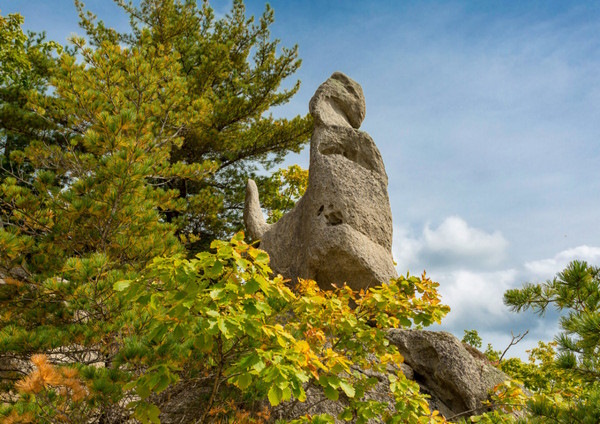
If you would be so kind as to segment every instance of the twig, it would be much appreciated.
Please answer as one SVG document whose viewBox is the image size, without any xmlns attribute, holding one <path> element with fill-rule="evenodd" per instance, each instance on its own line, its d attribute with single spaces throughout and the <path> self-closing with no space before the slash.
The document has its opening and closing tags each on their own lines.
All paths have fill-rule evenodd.
<svg viewBox="0 0 600 424">
<path fill-rule="evenodd" d="M 477 413 L 478 411 L 486 409 L 485 404 L 480 406 L 464 411 L 445 419 L 449 422 L 456 419 L 466 415 L 469 415 L 473 413 Z M 499 403 L 491 405 L 491 410 L 494 410 L 504 406 L 511 407 L 515 409 L 520 408 L 525 408 L 527 404 L 507 403 Z"/>
<path fill-rule="evenodd" d="M 511 332 L 512 340 L 503 352 L 498 360 L 500 363 L 507 352 L 510 348 L 511 347 L 517 344 L 528 334 L 529 330 L 527 330 L 522 334 L 520 333 L 516 336 L 515 337 L 512 331 Z"/>
</svg>

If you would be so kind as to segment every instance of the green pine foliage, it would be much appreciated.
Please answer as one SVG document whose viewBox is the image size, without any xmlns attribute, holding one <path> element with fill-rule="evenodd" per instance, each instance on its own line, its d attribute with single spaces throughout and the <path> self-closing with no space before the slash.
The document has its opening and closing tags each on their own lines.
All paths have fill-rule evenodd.
<svg viewBox="0 0 600 424">
<path fill-rule="evenodd" d="M 53 123 L 34 113 L 28 105 L 29 98 L 34 94 L 42 95 L 46 92 L 52 72 L 56 64 L 55 54 L 61 52 L 61 47 L 53 42 L 47 42 L 43 33 L 39 34 L 31 33 L 26 34 L 22 32 L 21 27 L 24 18 L 17 14 L 12 14 L 5 17 L 0 16 L 0 75 L 0 176 L 6 176 L 7 170 L 17 172 L 11 160 L 11 152 L 24 149 L 33 139 L 50 141 L 53 137 Z M 21 173 L 33 170 L 20 167 Z M 26 178 L 27 172 L 20 177 Z"/>
<path fill-rule="evenodd" d="M 300 66 L 297 48 L 279 47 L 279 41 L 271 39 L 269 27 L 274 21 L 274 11 L 267 5 L 264 14 L 256 21 L 245 16 L 245 6 L 241 0 L 234 0 L 230 14 L 218 20 L 206 0 L 199 7 L 195 0 L 181 0 L 141 1 L 138 6 L 124 0 L 115 0 L 131 20 L 131 33 L 122 34 L 108 28 L 76 0 L 82 25 L 93 45 L 100 45 L 106 41 L 124 43 L 133 47 L 141 42 L 163 47 L 165 54 L 175 55 L 180 65 L 179 74 L 191 99 L 202 99 L 206 107 L 202 119 L 185 123 L 181 133 L 183 141 L 171 154 L 171 162 L 199 163 L 212 162 L 216 165 L 209 177 L 193 181 L 175 177 L 166 184 L 177 191 L 186 204 L 185 210 L 166 211 L 164 215 L 167 220 L 176 224 L 179 233 L 189 236 L 193 250 L 207 248 L 213 239 L 227 237 L 241 228 L 241 217 L 246 181 L 260 169 L 270 169 L 281 161 L 289 151 L 299 152 L 308 140 L 313 125 L 309 115 L 291 119 L 273 118 L 270 113 L 271 108 L 285 104 L 299 89 L 299 81 L 286 90 L 280 87 Z M 148 39 L 141 38 L 145 30 L 149 33 Z"/>
<path fill-rule="evenodd" d="M 553 279 L 542 284 L 527 284 L 521 289 L 509 290 L 505 295 L 505 303 L 510 306 L 516 311 L 531 309 L 535 312 L 542 314 L 550 307 L 554 307 L 558 310 L 567 312 L 560 318 L 560 326 L 563 331 L 557 337 L 558 346 L 560 354 L 558 358 L 559 363 L 565 368 L 570 369 L 588 379 L 594 381 L 600 378 L 600 299 L 600 268 L 591 266 L 582 261 L 573 261 Z"/>
<path fill-rule="evenodd" d="M 510 374 L 523 381 L 526 387 L 536 394 L 527 403 L 533 422 L 580 423 L 593 423 L 600 422 L 600 346 L 600 268 L 592 266 L 583 261 L 573 261 L 552 280 L 536 284 L 526 283 L 523 288 L 506 291 L 504 300 L 514 311 L 531 310 L 542 315 L 548 308 L 553 307 L 564 313 L 560 319 L 561 332 L 556 338 L 556 343 L 548 345 L 541 343 L 538 348 L 531 351 L 530 364 L 523 364 L 519 361 L 508 362 L 503 366 Z"/>
<path fill-rule="evenodd" d="M 179 135 L 183 120 L 194 120 L 203 107 L 190 108 L 184 84 L 178 74 L 179 62 L 149 44 L 129 49 L 107 43 L 95 49 L 86 48 L 82 40 L 75 40 L 76 51 L 82 61 L 65 52 L 59 57 L 52 83 L 54 93 L 51 99 L 41 93 L 30 100 L 35 113 L 61 125 L 53 129 L 62 143 L 33 140 L 23 150 L 11 152 L 12 168 L 26 167 L 36 170 L 31 174 L 10 171 L 0 185 L 3 212 L 0 233 L 0 265 L 4 284 L 0 285 L 0 304 L 3 316 L 0 337 L 0 356 L 13 364 L 6 377 L 15 381 L 24 372 L 18 361 L 40 352 L 52 353 L 55 362 L 101 367 L 90 378 L 92 400 L 100 417 L 110 415 L 121 399 L 122 372 L 110 366 L 121 344 L 124 304 L 114 295 L 113 282 L 136 275 L 153 257 L 183 252 L 183 247 L 174 234 L 174 225 L 164 222 L 160 213 L 161 208 L 178 208 L 177 192 L 165 188 L 159 182 L 175 171 L 191 179 L 200 178 L 211 170 L 211 164 L 172 167 L 168 153 L 182 141 Z"/>
<path fill-rule="evenodd" d="M 539 342 L 537 347 L 529 351 L 528 362 L 513 358 L 501 360 L 497 366 L 515 380 L 498 387 L 490 404 L 492 411 L 477 417 L 471 417 L 471 422 L 496 423 L 510 422 L 545 423 L 577 423 L 590 424 L 600 422 L 600 371 L 598 359 L 600 352 L 600 269 L 581 261 L 573 261 L 553 279 L 537 284 L 527 283 L 520 289 L 512 289 L 505 292 L 504 302 L 516 312 L 530 309 L 541 315 L 552 307 L 563 312 L 560 321 L 561 332 L 552 343 Z M 485 354 L 492 360 L 497 360 L 501 354 L 489 346 Z M 472 332 L 464 332 L 472 339 Z"/>
</svg>

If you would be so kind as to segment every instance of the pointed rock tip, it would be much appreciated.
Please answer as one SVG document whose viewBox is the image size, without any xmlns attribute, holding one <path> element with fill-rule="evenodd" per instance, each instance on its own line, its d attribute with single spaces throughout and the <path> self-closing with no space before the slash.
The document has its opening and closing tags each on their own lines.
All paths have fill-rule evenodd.
<svg viewBox="0 0 600 424">
<path fill-rule="evenodd" d="M 269 226 L 266 222 L 261 210 L 258 190 L 255 181 L 249 178 L 246 187 L 246 192 L 243 216 L 244 223 L 249 237 L 253 240 L 260 240 L 265 232 L 268 230 Z"/>
<path fill-rule="evenodd" d="M 315 119 L 317 125 L 334 126 L 349 126 L 358 130 L 365 117 L 366 113 L 366 107 L 365 100 L 362 88 L 358 83 L 343 73 L 336 70 L 329 79 L 319 86 L 309 104 L 309 110 L 311 114 Z"/>
</svg>

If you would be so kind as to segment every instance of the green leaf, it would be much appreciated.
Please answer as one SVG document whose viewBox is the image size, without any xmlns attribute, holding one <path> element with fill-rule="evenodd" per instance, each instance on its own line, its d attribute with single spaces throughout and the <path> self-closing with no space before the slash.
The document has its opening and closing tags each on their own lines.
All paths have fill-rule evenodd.
<svg viewBox="0 0 600 424">
<path fill-rule="evenodd" d="M 266 366 L 263 360 L 262 359 L 258 359 L 258 361 L 253 364 L 252 367 L 255 371 L 260 372 L 265 369 Z"/>
<path fill-rule="evenodd" d="M 280 388 L 274 385 L 272 385 L 268 393 L 268 399 L 271 405 L 274 406 L 278 405 L 281 401 L 282 400 L 283 392 Z"/>
<path fill-rule="evenodd" d="M 216 300 L 220 298 L 224 290 L 221 288 L 217 289 L 214 289 L 210 291 L 210 297 L 214 300 Z"/>
<path fill-rule="evenodd" d="M 352 409 L 348 407 L 349 408 L 345 408 L 343 412 L 338 416 L 339 418 L 345 421 L 350 421 L 354 418 Z"/>
<path fill-rule="evenodd" d="M 330 400 L 335 401 L 337 401 L 339 397 L 339 392 L 335 389 L 329 385 L 328 385 L 323 388 L 325 396 Z"/>
<path fill-rule="evenodd" d="M 310 378 L 306 372 L 299 370 L 294 373 L 294 376 L 300 381 L 304 383 L 309 381 Z"/>
<path fill-rule="evenodd" d="M 260 287 L 257 281 L 253 278 L 244 283 L 244 287 L 245 293 L 250 294 L 254 294 Z"/>
<path fill-rule="evenodd" d="M 168 387 L 171 382 L 171 380 L 168 375 L 164 374 L 161 374 L 158 383 L 154 386 L 153 390 L 155 393 L 159 393 L 163 391 Z"/>
<path fill-rule="evenodd" d="M 130 285 L 132 281 L 130 280 L 122 280 L 115 283 L 114 282 L 113 289 L 116 291 L 122 291 L 128 288 Z"/>
<path fill-rule="evenodd" d="M 244 233 L 241 231 L 239 231 L 233 236 L 231 240 L 238 243 L 242 243 L 244 240 Z"/>
<path fill-rule="evenodd" d="M 194 346 L 195 346 L 203 352 L 209 352 L 212 350 L 213 346 L 213 339 L 210 335 L 206 334 L 199 334 L 194 340 Z"/>
<path fill-rule="evenodd" d="M 249 386 L 252 381 L 253 377 L 250 373 L 244 373 L 239 376 L 237 380 L 237 384 L 240 389 L 245 389 Z"/>
<path fill-rule="evenodd" d="M 341 379 L 336 375 L 332 375 L 327 378 L 327 382 L 331 387 L 336 388 L 336 389 L 340 387 Z"/>
<path fill-rule="evenodd" d="M 353 386 L 347 382 L 342 380 L 339 384 L 340 387 L 348 397 L 353 398 L 355 395 L 355 391 Z"/>
<path fill-rule="evenodd" d="M 262 291 L 268 296 L 271 291 L 271 284 L 262 276 L 258 274 L 254 275 L 253 279 L 259 286 Z"/>
<path fill-rule="evenodd" d="M 150 332 L 148 336 L 150 340 L 152 340 L 158 342 L 162 340 L 162 339 L 169 329 L 169 327 L 165 324 L 159 324 Z"/>
<path fill-rule="evenodd" d="M 123 386 L 123 390 L 125 391 L 128 391 L 132 389 L 136 386 L 136 381 L 131 381 L 127 383 Z"/>
<path fill-rule="evenodd" d="M 155 405 L 153 404 L 149 404 L 146 412 L 149 419 L 151 423 L 154 423 L 159 424 L 160 422 L 159 417 L 160 413 L 160 409 Z"/>
<path fill-rule="evenodd" d="M 292 387 L 292 394 L 299 400 L 297 401 L 304 402 L 306 399 L 306 394 L 302 385 L 298 384 L 294 384 Z"/>
<path fill-rule="evenodd" d="M 287 401 L 291 399 L 292 392 L 289 386 L 286 386 L 286 387 L 282 389 L 282 399 L 283 401 Z"/>
<path fill-rule="evenodd" d="M 221 332 L 225 338 L 227 338 L 231 337 L 229 333 L 229 331 L 225 322 L 225 320 L 220 318 L 217 322 L 218 323 L 218 327 Z"/>
<path fill-rule="evenodd" d="M 222 273 L 224 268 L 222 263 L 218 260 L 216 260 L 212 266 L 208 270 L 207 268 L 206 275 L 210 278 L 215 278 L 219 277 Z"/>
<path fill-rule="evenodd" d="M 146 423 L 159 424 L 160 422 L 159 418 L 160 412 L 159 408 L 155 405 L 150 403 L 144 402 L 139 402 L 135 408 L 134 417 L 138 419 L 143 423 L 146 424 Z"/>
<path fill-rule="evenodd" d="M 149 386 L 148 388 L 147 382 L 143 380 L 140 380 L 137 385 L 136 387 L 136 391 L 140 398 L 145 399 L 150 396 L 151 392 L 151 390 Z"/>
<path fill-rule="evenodd" d="M 243 271 L 245 271 L 250 264 L 251 263 L 247 260 L 242 258 L 236 258 L 236 265 Z"/>
<path fill-rule="evenodd" d="M 256 263 L 260 263 L 267 264 L 269 261 L 269 256 L 266 252 L 262 252 L 262 251 L 256 256 L 255 261 Z"/>
</svg>

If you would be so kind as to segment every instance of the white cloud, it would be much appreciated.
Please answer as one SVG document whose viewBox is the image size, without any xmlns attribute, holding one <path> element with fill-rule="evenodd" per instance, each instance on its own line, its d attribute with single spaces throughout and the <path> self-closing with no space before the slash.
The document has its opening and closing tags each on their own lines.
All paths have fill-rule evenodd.
<svg viewBox="0 0 600 424">
<path fill-rule="evenodd" d="M 458 327 L 463 329 L 472 328 L 492 328 L 497 329 L 506 325 L 510 318 L 502 301 L 504 292 L 513 286 L 517 278 L 517 271 L 512 269 L 489 272 L 479 272 L 468 270 L 461 270 L 444 273 L 432 273 L 431 277 L 440 282 L 440 290 L 443 302 L 451 307 L 452 312 L 448 315 L 445 324 L 451 327 Z"/>
<path fill-rule="evenodd" d="M 395 225 L 394 224 L 392 253 L 397 264 L 398 264 L 397 268 L 401 274 L 407 270 L 420 271 L 412 269 L 419 264 L 419 255 L 422 248 L 422 241 L 411 236 L 411 231 L 408 227 Z"/>
<path fill-rule="evenodd" d="M 461 218 L 457 216 L 452 216 L 446 218 L 437 228 L 433 229 L 427 224 L 419 237 L 411 236 L 410 230 L 405 227 L 396 227 L 395 231 L 393 251 L 401 272 L 407 268 L 414 267 L 428 269 L 459 269 L 467 267 L 480 268 L 487 268 L 499 265 L 504 259 L 508 243 L 499 231 L 488 233 L 480 229 L 471 227 Z"/>
<path fill-rule="evenodd" d="M 596 265 L 600 262 L 600 247 L 583 245 L 561 251 L 552 257 L 529 262 L 509 269 L 498 267 L 494 270 L 485 271 L 469 268 L 460 269 L 434 270 L 430 273 L 431 278 L 440 283 L 439 289 L 443 303 L 451 306 L 451 311 L 443 321 L 440 328 L 451 332 L 460 338 L 466 329 L 477 329 L 485 344 L 490 343 L 498 350 L 502 350 L 507 347 L 511 340 L 511 333 L 518 334 L 529 330 L 527 337 L 509 352 L 509 356 L 527 357 L 526 350 L 536 347 L 538 340 L 551 341 L 560 331 L 558 320 L 560 313 L 551 308 L 543 317 L 528 311 L 514 314 L 503 302 L 503 295 L 509 288 L 520 288 L 525 281 L 540 281 L 551 277 L 562 270 L 573 260 L 578 259 Z"/>
<path fill-rule="evenodd" d="M 504 257 L 505 251 L 508 243 L 498 230 L 490 234 L 476 228 L 471 227 L 462 219 L 456 216 L 452 216 L 445 219 L 439 227 L 433 230 L 427 225 L 423 231 L 423 235 L 427 253 L 431 255 L 449 258 L 459 260 L 462 258 L 466 258 L 491 264 L 499 264 Z"/>
<path fill-rule="evenodd" d="M 511 331 L 515 335 L 529 331 L 527 337 L 515 347 L 511 347 L 508 356 L 527 358 L 526 350 L 536 347 L 538 340 L 551 341 L 559 332 L 558 321 L 559 313 L 550 309 L 542 318 L 529 311 L 518 313 L 511 312 L 503 301 L 503 295 L 508 289 L 521 287 L 525 281 L 537 281 L 552 277 L 557 272 L 561 271 L 571 260 L 578 259 L 594 264 L 600 263 L 600 247 L 584 245 L 561 251 L 552 257 L 533 261 L 510 264 L 504 260 L 509 243 L 499 231 L 488 231 L 470 226 L 465 220 L 456 215 L 444 219 L 439 226 L 424 225 L 421 231 L 415 231 L 407 226 L 395 226 L 393 251 L 401 273 L 408 269 L 415 275 L 426 269 L 431 278 L 441 284 L 439 290 L 443 303 L 451 306 L 451 311 L 436 329 L 450 331 L 461 339 L 464 330 L 473 329 L 478 331 L 485 345 L 490 342 L 496 350 L 504 350 L 511 341 Z"/>
<path fill-rule="evenodd" d="M 437 272 L 431 273 L 430 277 L 441 284 L 439 289 L 443 303 L 451 306 L 451 311 L 442 322 L 441 326 L 435 326 L 433 330 L 440 330 L 449 331 L 459 338 L 463 338 L 464 330 L 476 329 L 483 340 L 483 350 L 489 342 L 497 350 L 504 350 L 511 341 L 511 333 L 515 335 L 524 333 L 529 330 L 529 334 L 516 346 L 511 348 L 508 353 L 508 357 L 516 356 L 523 359 L 527 358 L 526 350 L 533 348 L 537 345 L 538 340 L 549 341 L 558 333 L 557 320 L 556 314 L 550 314 L 543 319 L 529 312 L 513 313 L 503 303 L 503 294 L 507 289 L 520 286 L 522 276 L 519 269 L 509 269 L 494 271 L 475 271 L 464 269 L 445 272 Z"/>
<path fill-rule="evenodd" d="M 458 338 L 462 338 L 465 330 L 476 329 L 483 341 L 483 350 L 490 342 L 495 350 L 504 350 L 510 343 L 512 334 L 517 335 L 529 331 L 528 335 L 516 346 L 510 348 L 507 357 L 519 357 L 523 359 L 527 358 L 527 351 L 535 347 L 540 340 L 546 342 L 550 341 L 559 333 L 558 322 L 558 315 L 552 310 L 542 318 L 529 311 L 518 313 L 511 312 L 509 308 L 503 304 L 503 293 L 510 288 L 519 287 L 522 283 L 522 272 L 518 269 L 509 269 L 494 271 L 461 270 L 430 274 L 431 278 L 441 284 L 439 289 L 443 303 L 451 306 L 451 311 L 442 322 L 440 326 L 433 328 L 451 332 Z"/>
<path fill-rule="evenodd" d="M 534 278 L 543 279 L 551 278 L 557 273 L 561 271 L 573 260 L 583 260 L 593 265 L 598 265 L 600 262 L 600 247 L 583 245 L 577 247 L 561 251 L 552 258 L 549 258 L 525 263 L 524 267 Z"/>
</svg>

